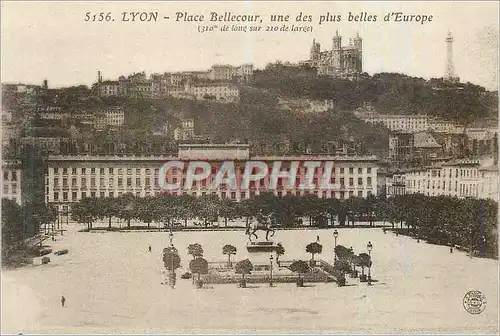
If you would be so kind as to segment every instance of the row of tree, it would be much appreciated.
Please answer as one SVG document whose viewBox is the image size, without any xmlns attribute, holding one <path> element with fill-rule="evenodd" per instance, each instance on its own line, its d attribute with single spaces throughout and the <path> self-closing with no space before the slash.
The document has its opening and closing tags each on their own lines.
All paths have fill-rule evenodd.
<svg viewBox="0 0 500 336">
<path fill-rule="evenodd" d="M 149 226 L 152 222 L 161 223 L 169 227 L 186 226 L 189 219 L 202 221 L 196 224 L 208 226 L 223 217 L 226 227 L 229 222 L 239 218 L 244 218 L 248 227 L 254 219 L 263 225 L 270 225 L 276 227 L 291 227 L 303 225 L 302 219 L 307 217 L 309 225 L 318 227 L 353 225 L 358 221 L 390 223 L 393 229 L 398 227 L 408 234 L 440 244 L 449 244 L 465 246 L 486 255 L 497 255 L 497 203 L 491 200 L 469 198 L 461 199 L 455 197 L 441 196 L 433 197 L 420 194 L 405 195 L 387 198 L 381 197 L 358 198 L 354 197 L 344 200 L 332 198 L 321 198 L 311 195 L 300 196 L 288 195 L 280 197 L 270 193 L 264 193 L 239 202 L 229 199 L 221 199 L 214 195 L 195 197 L 187 195 L 181 196 L 162 195 L 141 198 L 128 193 L 116 198 L 83 198 L 72 206 L 72 217 L 75 221 L 87 224 L 90 230 L 95 221 L 107 219 L 111 229 L 113 217 L 126 221 L 129 228 L 132 220 L 142 221 Z"/>
<path fill-rule="evenodd" d="M 54 223 L 57 218 L 57 212 L 54 206 L 39 202 L 32 202 L 23 204 L 22 206 L 13 200 L 3 198 L 1 203 L 2 215 L 2 252 L 4 257 L 9 255 L 9 252 L 15 249 L 22 249 L 26 240 L 38 234 L 43 225 Z"/>
</svg>

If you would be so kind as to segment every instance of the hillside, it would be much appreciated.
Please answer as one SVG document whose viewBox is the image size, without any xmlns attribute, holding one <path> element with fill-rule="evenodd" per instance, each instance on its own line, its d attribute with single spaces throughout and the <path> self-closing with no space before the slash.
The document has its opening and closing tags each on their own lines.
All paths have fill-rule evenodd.
<svg viewBox="0 0 500 336">
<path fill-rule="evenodd" d="M 345 110 L 353 110 L 364 102 L 372 102 L 375 107 L 384 113 L 393 114 L 425 114 L 463 123 L 469 123 L 487 117 L 497 118 L 498 112 L 498 98 L 496 92 L 488 92 L 482 87 L 470 83 L 448 84 L 439 79 L 427 80 L 395 73 L 380 73 L 370 77 L 366 73 L 362 80 L 352 81 L 339 79 L 318 75 L 306 68 L 279 64 L 270 64 L 264 70 L 255 71 L 252 86 L 291 97 L 307 97 L 313 99 L 333 99 L 339 108 Z"/>
<path fill-rule="evenodd" d="M 365 102 L 371 102 L 381 113 L 396 114 L 425 114 L 470 125 L 474 125 L 489 118 L 496 120 L 498 111 L 498 98 L 495 92 L 489 92 L 479 86 L 470 83 L 460 84 L 448 84 L 439 79 L 426 80 L 400 74 L 384 73 L 369 76 L 365 73 L 359 81 L 351 81 L 316 75 L 316 71 L 312 68 L 270 63 L 264 70 L 256 70 L 251 81 L 240 89 L 240 103 L 223 103 L 207 100 L 191 100 L 170 98 L 160 99 L 98 98 L 90 90 L 83 86 L 48 91 L 46 95 L 38 97 L 37 105 L 60 106 L 63 112 L 93 111 L 108 106 L 123 106 L 125 113 L 125 128 L 117 131 L 107 130 L 99 132 L 74 124 L 79 132 L 72 132 L 73 138 L 88 141 L 100 147 L 107 143 L 121 143 L 138 150 L 173 151 L 176 145 L 173 141 L 173 129 L 179 126 L 182 119 L 193 118 L 195 122 L 195 134 L 215 143 L 238 141 L 251 143 L 255 152 L 270 153 L 331 152 L 343 147 L 358 153 L 370 153 L 385 156 L 388 150 L 388 130 L 381 126 L 365 123 L 350 112 Z M 335 109 L 324 112 L 304 113 L 300 108 L 295 110 L 283 110 L 278 107 L 278 98 L 327 100 L 334 100 Z M 3 101 L 4 108 L 19 108 L 19 97 L 10 97 Z M 166 123 L 170 126 L 168 135 L 154 135 Z"/>
</svg>

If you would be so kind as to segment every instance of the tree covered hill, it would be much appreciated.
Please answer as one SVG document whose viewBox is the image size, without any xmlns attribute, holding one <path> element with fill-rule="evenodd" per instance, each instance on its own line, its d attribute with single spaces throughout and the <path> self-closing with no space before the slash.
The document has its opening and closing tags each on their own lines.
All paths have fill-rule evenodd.
<svg viewBox="0 0 500 336">
<path fill-rule="evenodd" d="M 192 118 L 195 122 L 195 133 L 209 139 L 215 143 L 222 143 L 236 140 L 253 143 L 277 143 L 288 142 L 292 150 L 299 152 L 307 148 L 314 152 L 324 152 L 328 143 L 342 143 L 346 141 L 358 145 L 357 150 L 361 152 L 383 154 L 387 152 L 388 130 L 384 127 L 363 122 L 348 111 L 329 111 L 321 113 L 307 114 L 279 109 L 276 105 L 277 97 L 274 93 L 250 87 L 242 87 L 240 102 L 227 104 L 209 100 L 203 101 L 184 100 L 171 98 L 162 100 L 124 100 L 118 103 L 125 109 L 125 127 L 136 134 L 142 134 L 147 138 L 156 125 L 168 122 L 172 129 L 180 126 L 181 119 Z"/>
<path fill-rule="evenodd" d="M 39 99 L 40 106 L 60 106 L 65 113 L 92 112 L 111 106 L 122 106 L 125 112 L 125 129 L 118 133 L 99 132 L 97 142 L 108 142 L 127 138 L 131 141 L 145 143 L 156 141 L 160 143 L 172 138 L 173 129 L 180 126 L 182 119 L 191 118 L 195 120 L 195 133 L 216 143 L 238 140 L 280 147 L 284 142 L 291 152 L 302 152 L 306 149 L 313 152 L 324 152 L 333 142 L 337 148 L 346 142 L 354 145 L 357 152 L 384 155 L 388 150 L 388 130 L 382 126 L 365 123 L 350 113 L 365 102 L 371 102 L 381 113 L 396 114 L 425 114 L 459 122 L 467 126 L 490 117 L 496 120 L 498 111 L 498 98 L 496 93 L 470 83 L 449 84 L 440 79 L 427 80 L 394 73 L 382 73 L 371 76 L 365 74 L 357 81 L 342 80 L 316 74 L 316 70 L 306 66 L 295 66 L 288 64 L 275 63 L 255 72 L 250 82 L 240 88 L 240 103 L 224 103 L 213 100 L 192 100 L 171 98 L 155 99 L 135 99 L 120 97 L 98 98 L 93 91 L 81 86 L 52 90 Z M 326 112 L 305 114 L 301 111 L 292 111 L 279 109 L 278 97 L 296 99 L 306 98 L 317 100 L 329 99 L 335 101 L 335 108 Z M 154 132 L 168 123 L 170 130 L 169 136 L 154 136 Z M 13 107 L 19 104 L 17 97 L 2 101 L 4 107 Z M 83 134 L 89 130 L 80 129 Z"/>
<path fill-rule="evenodd" d="M 488 92 L 483 87 L 469 83 L 448 84 L 441 79 L 433 79 L 427 80 L 395 73 L 382 73 L 371 76 L 364 74 L 363 78 L 357 81 L 339 79 L 318 75 L 306 67 L 300 67 L 278 63 L 268 65 L 265 69 L 255 71 L 252 84 L 256 88 L 266 89 L 277 94 L 292 97 L 303 97 L 313 99 L 333 99 L 341 110 L 353 110 L 364 102 L 370 102 L 383 113 L 394 114 L 426 114 L 466 124 L 485 117 L 496 117 L 498 113 L 498 98 L 496 92 Z"/>
</svg>

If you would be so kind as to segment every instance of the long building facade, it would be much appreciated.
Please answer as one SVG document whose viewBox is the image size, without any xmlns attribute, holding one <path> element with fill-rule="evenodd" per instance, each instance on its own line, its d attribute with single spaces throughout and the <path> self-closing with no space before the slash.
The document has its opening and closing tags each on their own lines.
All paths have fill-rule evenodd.
<svg viewBox="0 0 500 336">
<path fill-rule="evenodd" d="M 293 195 L 314 195 L 321 198 L 331 198 L 346 199 L 350 197 L 366 197 L 377 194 L 377 160 L 375 156 L 359 157 L 342 157 L 311 155 L 291 157 L 278 157 L 268 156 L 250 157 L 248 145 L 181 145 L 178 155 L 166 157 L 104 156 L 51 156 L 48 161 L 48 173 L 46 177 L 46 202 L 54 204 L 62 211 L 68 211 L 72 203 L 79 201 L 82 197 L 117 197 L 123 194 L 131 193 L 139 197 L 151 196 L 167 193 L 174 195 L 186 195 L 199 196 L 211 194 L 239 201 L 269 191 L 278 196 Z M 206 179 L 195 181 L 191 189 L 185 189 L 188 167 L 191 161 L 209 162 L 211 170 Z M 241 188 L 247 162 L 264 162 L 269 172 L 262 180 L 250 182 L 248 188 Z M 234 188 L 222 183 L 218 188 L 214 189 L 213 184 L 222 165 L 228 161 L 234 162 L 236 183 Z M 162 166 L 168 162 L 183 162 L 185 167 L 168 169 L 164 181 L 173 184 L 180 183 L 181 189 L 166 191 L 161 186 L 160 176 Z M 270 174 L 277 164 L 282 175 L 290 171 L 293 161 L 298 165 L 295 180 L 290 187 L 287 177 L 279 177 L 274 183 Z M 311 181 L 313 186 L 305 189 L 299 186 L 306 184 L 306 171 L 311 162 L 319 162 Z M 321 187 L 328 161 L 330 163 L 329 184 L 335 187 L 326 189 Z"/>
<path fill-rule="evenodd" d="M 454 196 L 461 198 L 469 197 L 485 199 L 490 199 L 498 201 L 498 167 L 481 167 L 478 160 L 463 160 L 465 161 L 446 164 L 439 166 L 411 170 L 405 173 L 405 190 L 407 194 L 414 193 L 419 193 L 431 196 L 437 196 L 441 195 Z"/>
</svg>

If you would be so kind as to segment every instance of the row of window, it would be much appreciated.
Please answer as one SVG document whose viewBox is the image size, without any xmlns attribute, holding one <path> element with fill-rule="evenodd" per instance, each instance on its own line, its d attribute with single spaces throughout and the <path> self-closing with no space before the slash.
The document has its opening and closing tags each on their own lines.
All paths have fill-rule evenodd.
<svg viewBox="0 0 500 336">
<path fill-rule="evenodd" d="M 113 178 L 109 178 L 107 186 L 111 187 L 115 186 L 115 180 L 120 188 L 124 183 L 124 178 L 118 177 L 117 179 Z M 63 177 L 62 182 L 62 187 L 76 187 L 78 184 L 78 179 L 76 178 L 71 178 L 70 183 L 72 184 L 68 185 L 68 179 Z M 87 182 L 87 178 L 83 177 L 79 179 L 80 182 L 79 185 L 86 188 Z M 91 187 L 96 187 L 96 178 L 90 178 L 90 183 Z M 127 186 L 132 186 L 133 178 L 126 178 L 126 182 Z M 147 177 L 145 180 L 145 186 L 151 186 L 151 178 Z M 99 178 L 99 186 L 106 186 L 104 178 Z M 141 178 L 135 178 L 135 186 L 141 186 Z M 58 187 L 60 186 L 59 182 L 59 178 L 54 178 L 54 187 Z M 158 180 L 154 179 L 155 186 L 158 186 Z"/>
<path fill-rule="evenodd" d="M 116 171 L 114 167 L 106 168 L 63 168 L 53 167 L 54 174 L 59 174 L 62 172 L 63 175 L 67 175 L 71 170 L 71 174 L 77 174 L 78 172 L 81 174 L 95 174 L 98 172 L 102 175 L 106 174 L 106 172 L 109 174 L 113 174 L 116 172 L 119 176 L 125 173 L 128 175 L 133 175 L 134 173 L 137 175 L 141 174 L 141 171 L 143 168 L 116 168 Z M 145 169 L 145 174 L 149 175 L 153 172 L 158 175 L 159 169 L 144 168 Z M 172 174 L 176 174 L 181 171 L 175 167 L 170 170 Z M 356 170 L 358 174 L 363 174 L 364 168 L 360 167 Z M 367 166 L 366 171 L 367 175 L 372 173 L 372 168 Z M 340 166 L 339 170 L 340 174 L 345 174 L 345 168 Z M 354 168 L 349 166 L 348 170 L 349 174 L 354 174 Z M 212 174 L 216 174 L 218 169 L 214 167 L 212 169 Z M 305 168 L 299 168 L 298 173 L 305 172 Z M 244 168 L 241 168 L 239 173 L 244 174 Z M 336 167 L 333 167 L 332 173 L 336 173 Z M 4 172 L 4 180 L 6 179 L 5 174 L 7 172 Z M 271 173 L 272 169 L 270 166 L 269 170 Z M 289 168 L 286 168 L 282 170 L 289 170 Z M 322 174 L 319 171 L 318 174 Z M 371 177 L 368 178 L 371 180 Z"/>
<path fill-rule="evenodd" d="M 87 178 L 83 177 L 79 179 L 75 177 L 70 180 L 67 178 L 62 178 L 62 186 L 65 187 L 71 186 L 72 187 L 78 185 L 78 180 L 80 181 L 79 186 L 86 186 L 87 182 Z M 124 181 L 125 180 L 121 177 L 108 179 L 108 186 L 114 186 L 116 181 L 119 187 L 123 185 Z M 284 178 L 279 178 L 277 181 L 277 185 L 281 186 L 287 183 Z M 175 177 L 167 179 L 167 182 L 176 184 L 179 180 Z M 366 186 L 372 186 L 372 177 L 366 177 Z M 147 177 L 144 179 L 146 187 L 151 185 L 151 178 Z M 142 184 L 141 178 L 135 178 L 135 186 L 141 186 Z M 54 187 L 60 187 L 59 178 L 55 177 L 54 180 Z M 317 186 L 320 185 L 320 179 L 314 178 L 311 183 Z M 90 178 L 90 184 L 92 187 L 96 186 L 96 178 Z M 363 186 L 363 178 L 359 177 L 357 181 L 357 186 Z M 99 178 L 99 186 L 105 186 L 105 178 Z M 127 186 L 132 186 L 133 178 L 126 178 Z M 354 178 L 348 178 L 349 186 L 354 186 Z M 203 186 L 207 186 L 207 179 L 197 182 Z M 340 185 L 345 186 L 345 178 L 340 178 L 339 181 Z M 262 179 L 259 183 L 263 187 L 266 183 L 266 181 Z M 329 183 L 336 184 L 336 178 L 332 178 Z M 295 179 L 298 186 L 301 182 L 300 178 Z M 256 181 L 250 181 L 250 186 L 256 185 Z M 158 185 L 158 179 L 154 179 L 156 187 Z M 184 177 L 182 180 L 182 185 L 184 185 L 186 180 Z M 72 182 L 69 186 L 68 182 Z"/>
<path fill-rule="evenodd" d="M 53 167 L 54 174 L 58 174 L 62 173 L 64 175 L 68 175 L 69 171 L 72 174 L 77 174 L 78 172 L 81 174 L 96 174 L 98 171 L 100 175 L 104 175 L 107 171 L 108 174 L 113 174 L 116 172 L 119 176 L 125 173 L 128 175 L 133 175 L 134 173 L 137 175 L 141 174 L 141 170 L 144 168 L 112 168 L 114 167 L 106 168 L 63 168 Z M 145 168 L 145 174 L 149 175 L 153 172 L 158 175 L 160 169 Z"/>
<path fill-rule="evenodd" d="M 444 177 L 448 177 L 447 176 L 451 178 L 456 177 L 454 178 L 463 177 L 478 177 L 479 175 L 477 169 L 461 169 L 455 168 L 453 172 L 453 169 L 433 170 L 425 172 L 414 172 L 409 174 L 411 175 L 422 176 L 441 177 L 442 174 L 443 176 Z M 443 174 L 440 173 L 443 172 Z M 448 170 L 448 175 L 447 173 Z"/>
<path fill-rule="evenodd" d="M 82 198 L 89 197 L 97 197 L 101 198 L 108 197 L 118 197 L 126 193 L 130 193 L 129 191 L 117 192 L 110 191 L 108 192 L 100 191 L 102 192 L 87 192 L 84 191 L 80 192 L 61 192 L 63 193 L 54 192 L 54 201 L 73 202 L 77 201 Z M 316 191 L 310 192 L 306 191 L 294 193 L 283 191 L 276 191 L 274 194 L 278 196 L 293 195 L 293 194 L 300 195 L 312 195 L 325 198 L 336 198 L 345 199 L 356 196 L 359 197 L 374 195 L 371 191 L 367 191 L 365 195 L 362 190 L 356 193 L 353 191 L 346 192 L 342 191 L 338 192 L 332 191 L 333 192 L 321 191 L 323 192 Z M 254 196 L 259 194 L 259 191 L 239 192 L 234 191 L 228 192 L 223 191 L 219 193 L 222 198 L 243 199 Z M 210 194 L 206 192 L 197 192 L 195 191 L 189 192 L 183 191 L 185 192 L 173 192 L 172 195 L 183 195 L 204 196 Z M 139 197 L 144 196 L 153 196 L 155 195 L 154 191 L 141 193 L 140 191 L 131 192 Z M 216 191 L 210 193 L 213 195 L 218 195 Z"/>
<path fill-rule="evenodd" d="M 452 182 L 446 184 L 446 180 L 441 183 L 438 181 L 427 181 L 427 190 L 432 190 L 436 189 L 445 191 L 448 186 L 448 191 L 452 192 Z M 470 185 L 466 184 L 460 184 L 460 194 L 463 195 L 463 194 L 473 196 L 477 194 L 477 187 L 475 183 Z M 420 189 L 421 187 L 420 181 L 413 180 L 413 188 Z M 454 186 L 454 192 L 458 192 L 458 183 L 459 182 L 455 181 Z M 412 186 L 411 181 L 408 182 L 407 187 L 411 188 Z M 425 185 L 424 182 L 421 184 Z"/>
</svg>

